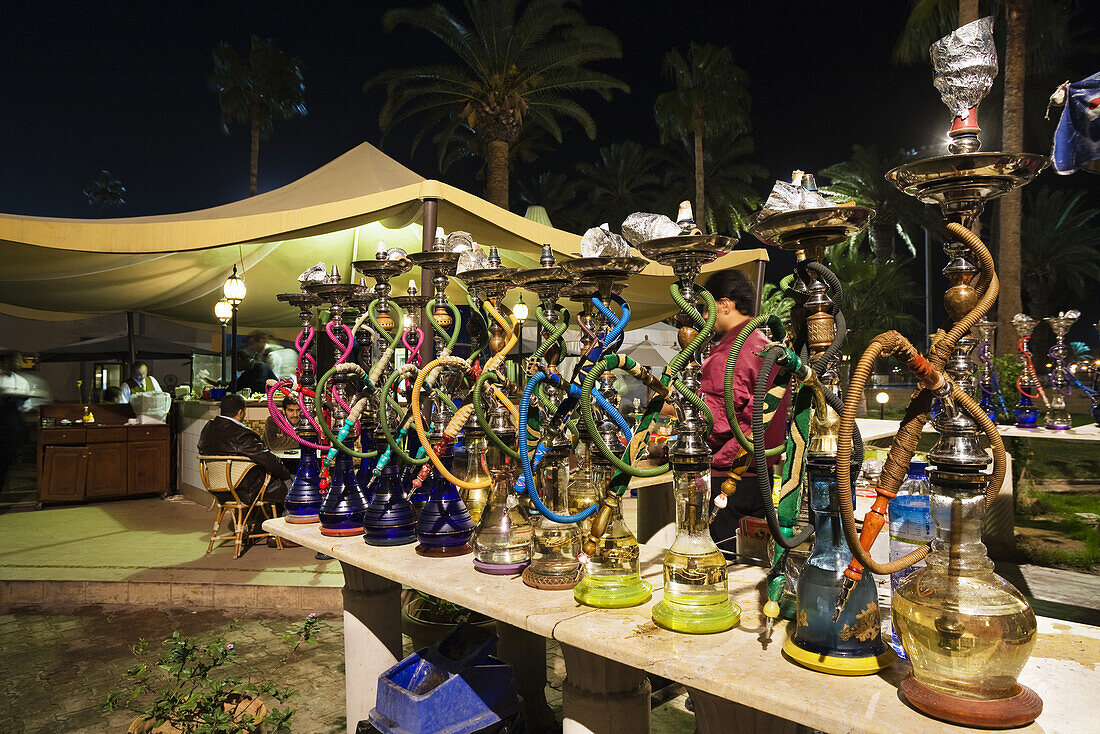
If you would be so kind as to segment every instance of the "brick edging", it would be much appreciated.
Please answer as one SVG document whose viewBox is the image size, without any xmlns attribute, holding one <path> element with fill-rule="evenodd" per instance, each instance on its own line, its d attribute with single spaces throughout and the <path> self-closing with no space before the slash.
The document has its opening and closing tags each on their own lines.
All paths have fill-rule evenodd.
<svg viewBox="0 0 1100 734">
<path fill-rule="evenodd" d="M 102 604 L 163 607 L 174 606 L 202 609 L 306 610 L 321 612 L 339 612 L 342 608 L 341 587 L 289 586 L 136 581 L 84 581 L 0 580 L 0 605 L 33 604 L 79 605 Z"/>
</svg>

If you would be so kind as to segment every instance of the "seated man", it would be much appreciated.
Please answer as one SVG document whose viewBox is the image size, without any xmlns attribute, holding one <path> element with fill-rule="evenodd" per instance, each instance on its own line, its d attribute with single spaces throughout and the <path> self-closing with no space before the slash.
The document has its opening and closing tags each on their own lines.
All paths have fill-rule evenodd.
<svg viewBox="0 0 1100 734">
<path fill-rule="evenodd" d="M 200 434 L 197 447 L 200 455 L 231 456 L 241 456 L 254 462 L 258 465 L 250 469 L 238 486 L 237 494 L 243 502 L 252 503 L 269 475 L 275 480 L 269 485 L 265 496 L 266 500 L 276 503 L 280 514 L 288 490 L 285 481 L 291 478 L 290 473 L 277 456 L 266 449 L 259 435 L 242 424 L 245 411 L 245 404 L 242 398 L 234 394 L 227 394 L 220 404 L 220 415 L 209 421 Z"/>
<path fill-rule="evenodd" d="M 264 441 L 268 449 L 273 452 L 279 452 L 299 448 L 299 443 L 283 431 L 270 415 L 265 421 Z M 302 416 L 300 407 L 296 401 L 289 396 L 284 396 L 281 407 L 282 413 L 289 425 L 296 428 Z"/>
</svg>

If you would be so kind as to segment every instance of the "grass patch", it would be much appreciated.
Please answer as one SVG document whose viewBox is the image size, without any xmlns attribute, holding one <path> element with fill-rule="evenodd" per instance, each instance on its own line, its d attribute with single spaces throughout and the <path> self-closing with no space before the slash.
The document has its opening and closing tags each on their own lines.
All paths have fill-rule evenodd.
<svg viewBox="0 0 1100 734">
<path fill-rule="evenodd" d="M 1018 535 L 1018 549 L 1028 561 L 1037 565 L 1070 567 L 1090 571 L 1100 562 L 1100 530 L 1095 523 L 1080 518 L 1077 513 L 1091 513 L 1100 515 L 1100 495 L 1044 492 L 1026 483 L 1018 487 L 1016 523 Z"/>
</svg>

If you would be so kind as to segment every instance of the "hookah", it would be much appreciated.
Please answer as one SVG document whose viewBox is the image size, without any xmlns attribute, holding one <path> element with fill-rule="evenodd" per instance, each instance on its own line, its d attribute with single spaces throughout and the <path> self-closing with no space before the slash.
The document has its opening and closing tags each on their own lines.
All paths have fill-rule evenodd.
<svg viewBox="0 0 1100 734">
<path fill-rule="evenodd" d="M 341 283 L 338 269 L 334 265 L 331 272 L 323 281 L 307 282 L 301 287 L 307 292 L 330 305 L 328 322 L 325 331 L 334 350 L 334 366 L 317 384 L 312 412 L 302 411 L 318 435 L 324 434 L 332 441 L 322 462 L 318 486 L 327 492 L 318 512 L 322 535 L 342 537 L 363 534 L 362 514 L 367 504 L 366 498 L 351 472 L 351 455 L 337 450 L 337 442 L 330 426 L 347 423 L 339 437 L 341 442 L 350 430 L 350 419 L 355 412 L 349 408 L 347 397 L 351 391 L 346 376 L 346 367 L 359 367 L 347 362 L 354 345 L 353 331 L 342 321 L 348 299 L 362 294 L 364 286 Z M 329 390 L 326 378 L 334 373 L 340 375 Z M 344 342 L 335 334 L 337 328 L 344 330 Z"/>
<path fill-rule="evenodd" d="M 1030 338 L 1039 321 L 1023 313 L 1014 315 L 1012 323 L 1019 338 L 1017 345 L 1023 368 L 1016 382 L 1017 389 L 1020 394 L 1020 400 L 1013 412 L 1016 419 L 1016 426 L 1020 428 L 1034 428 L 1038 419 L 1039 411 L 1032 401 L 1041 398 L 1049 410 L 1050 403 L 1041 385 L 1035 369 L 1030 351 Z"/>
<path fill-rule="evenodd" d="M 1050 385 L 1052 389 L 1052 395 L 1045 419 L 1045 428 L 1052 430 L 1067 430 L 1072 428 L 1072 420 L 1066 405 L 1066 398 L 1072 394 L 1072 385 L 1076 380 L 1066 365 L 1066 358 L 1070 351 L 1064 340 L 1069 330 L 1080 316 L 1080 311 L 1074 310 L 1065 312 L 1060 312 L 1058 316 L 1044 318 L 1055 334 L 1056 342 L 1049 350 L 1048 355 L 1052 362 L 1050 373 Z"/>
<path fill-rule="evenodd" d="M 315 361 L 308 351 L 316 333 L 312 323 L 312 309 L 320 304 L 320 300 L 311 294 L 300 292 L 277 294 L 277 299 L 298 308 L 301 321 L 301 330 L 294 343 L 299 354 L 296 373 L 299 403 L 302 415 L 297 426 L 290 426 L 275 404 L 274 395 L 277 390 L 289 395 L 291 386 L 286 384 L 271 386 L 267 392 L 269 413 L 281 429 L 297 441 L 301 445 L 298 471 L 288 490 L 285 502 L 288 523 L 303 524 L 319 522 L 318 512 L 324 498 L 319 485 L 320 472 L 317 449 L 327 450 L 327 446 L 313 442 L 317 437 L 310 429 L 306 416 L 312 415 L 313 401 L 312 387 L 315 383 Z"/>
<path fill-rule="evenodd" d="M 1036 719 L 1043 707 L 1039 696 L 1016 681 L 1035 643 L 1036 619 L 1027 601 L 1015 588 L 994 573 L 980 538 L 985 509 L 1001 488 L 1007 459 L 998 429 L 973 398 L 972 364 L 962 339 L 994 303 L 1000 289 L 991 254 L 971 229 L 985 203 L 1031 181 L 1050 161 L 1042 155 L 980 151 L 975 111 L 997 71 L 991 17 L 961 27 L 931 48 L 936 86 L 955 116 L 948 155 L 911 162 L 888 172 L 887 179 L 908 195 L 941 208 L 949 237 L 944 249 L 955 268 L 944 300 L 950 320 L 934 339 L 927 359 L 896 331 L 877 335 L 854 368 L 840 420 L 837 465 L 844 535 L 855 557 L 845 572 L 845 587 L 834 614 L 842 613 L 848 595 L 866 568 L 881 575 L 900 571 L 927 556 L 927 565 L 906 578 L 895 590 L 892 607 L 894 624 L 912 666 L 912 674 L 901 683 L 901 691 L 910 705 L 935 718 L 962 725 L 999 728 L 1022 726 Z M 910 403 L 883 467 L 875 501 L 857 535 L 851 500 L 850 441 L 864 385 L 876 358 L 896 355 L 915 375 L 920 387 Z M 876 563 L 867 553 L 884 522 L 887 508 L 904 478 L 933 396 L 941 400 L 944 408 L 933 423 L 940 440 L 930 451 L 931 511 L 937 537 L 930 543 L 889 564 Z M 984 473 L 990 460 L 978 439 L 984 433 L 993 452 L 993 473 Z"/>
<path fill-rule="evenodd" d="M 510 386 L 497 370 L 516 341 L 514 315 L 506 319 L 500 312 L 501 300 L 513 283 L 515 269 L 503 268 L 495 247 L 491 249 L 487 260 L 477 244 L 472 242 L 459 259 L 459 269 L 463 267 L 463 258 L 468 256 L 474 266 L 457 273 L 473 297 L 477 296 L 493 321 L 492 336 L 488 344 L 492 354 L 483 367 L 454 356 L 440 356 L 420 370 L 413 385 L 410 410 L 414 427 L 428 458 L 440 475 L 457 486 L 471 489 L 470 483 L 455 476 L 439 455 L 454 438 L 473 412 L 490 441 L 485 455 L 490 482 L 479 482 L 477 488 L 490 485 L 489 497 L 473 533 L 474 565 L 479 571 L 492 574 L 512 574 L 523 570 L 531 556 L 531 527 L 512 489 L 515 465 L 515 429 L 512 423 L 518 418 L 518 411 L 501 388 Z M 467 374 L 478 374 L 468 403 L 455 412 L 440 441 L 433 446 L 429 440 L 420 413 L 420 394 L 425 378 L 440 366 L 457 367 Z M 488 399 L 488 412 L 482 406 L 482 389 L 490 380 L 493 384 Z"/>
<path fill-rule="evenodd" d="M 1008 420 L 1010 416 L 1000 386 L 999 376 L 992 358 L 993 347 L 997 323 L 984 318 L 975 324 L 979 337 L 979 343 L 977 351 L 978 360 L 982 363 L 982 372 L 979 381 L 979 388 L 981 392 L 980 405 L 993 422 L 997 422 L 998 414 Z"/>
<path fill-rule="evenodd" d="M 426 501 L 421 509 L 416 526 L 417 554 L 430 557 L 442 557 L 468 554 L 474 551 L 470 541 L 477 522 L 464 503 L 458 488 L 429 463 L 430 472 L 426 479 L 421 476 L 424 470 L 412 481 L 415 488 L 420 481 L 426 489 Z M 458 310 L 447 300 L 446 291 L 450 277 L 455 274 L 460 254 L 450 248 L 469 237 L 464 233 L 452 233 L 451 238 L 444 238 L 442 229 L 438 227 L 432 250 L 408 255 L 415 264 L 432 271 L 435 297 L 426 303 L 428 320 L 433 330 L 435 354 L 447 358 L 451 353 L 462 325 Z M 444 440 L 448 422 L 454 419 L 454 404 L 433 390 L 431 425 L 426 436 L 433 445 L 442 445 L 441 460 L 450 471 L 454 471 L 453 447 Z M 437 367 L 433 376 L 438 377 L 443 369 Z M 430 374 L 427 382 L 436 383 Z"/>
<path fill-rule="evenodd" d="M 738 244 L 735 239 L 718 235 L 702 235 L 695 229 L 689 209 L 678 217 L 685 235 L 647 240 L 638 244 L 638 249 L 645 257 L 672 268 L 679 281 L 674 294 L 683 311 L 678 339 L 686 359 L 675 384 L 676 444 L 668 451 L 676 505 L 677 534 L 663 561 L 663 597 L 653 609 L 653 622 L 668 629 L 690 633 L 713 633 L 730 629 L 740 621 L 741 609 L 729 599 L 727 561 L 711 537 L 709 527 L 717 512 L 710 510 L 712 454 L 707 442 L 714 421 L 706 406 L 698 396 L 701 370 L 700 363 L 699 335 L 709 336 L 716 316 L 715 299 L 694 283 L 702 266 L 731 251 Z M 706 304 L 707 318 L 700 330 L 693 327 L 695 306 L 701 300 Z"/>
<path fill-rule="evenodd" d="M 620 501 L 630 475 L 605 486 L 598 478 L 611 472 L 603 467 L 607 461 L 623 462 L 607 446 L 607 439 L 618 445 L 620 431 L 629 438 L 632 434 L 625 420 L 594 386 L 602 371 L 619 366 L 619 357 L 611 354 L 600 363 L 602 356 L 617 346 L 629 320 L 629 306 L 616 292 L 617 287 L 646 266 L 645 259 L 614 254 L 583 257 L 560 263 L 575 285 L 569 289 L 569 294 L 583 294 L 596 311 L 583 313 L 577 320 L 585 335 L 585 346 L 569 380 L 536 359 L 530 361 L 530 374 L 521 404 L 519 455 L 524 475 L 517 481 L 517 491 L 527 492 L 535 509 L 554 523 L 579 523 L 595 516 L 578 558 L 582 574 L 574 589 L 574 598 L 583 605 L 608 608 L 631 607 L 646 601 L 652 588 L 640 578 L 638 542 L 622 519 Z M 572 515 L 560 514 L 545 505 L 532 472 L 546 459 L 551 446 L 560 441 L 572 412 L 579 404 L 590 443 L 603 445 L 604 457 L 593 456 L 588 469 L 592 475 L 592 484 L 602 495 L 599 501 Z M 544 379 L 564 394 L 550 417 L 541 424 L 542 437 L 530 457 L 525 431 L 532 394 Z M 590 406 L 593 398 L 612 425 L 601 433 Z M 644 371 L 628 358 L 622 358 L 623 366 L 639 376 Z M 622 309 L 619 317 L 605 304 L 612 300 Z M 592 369 L 601 363 L 604 369 Z M 656 384 L 646 371 L 645 376 Z"/>
<path fill-rule="evenodd" d="M 561 523 L 537 512 L 531 518 L 533 531 L 531 563 L 522 574 L 524 583 L 534 588 L 549 590 L 567 590 L 575 587 L 580 578 L 581 530 L 575 523 Z M 536 317 L 542 329 L 542 342 L 531 356 L 528 363 L 537 364 L 545 357 L 547 370 L 560 375 L 559 364 L 564 354 L 564 335 L 568 327 L 570 314 L 556 305 L 557 298 L 572 281 L 564 269 L 558 266 L 550 245 L 544 245 L 540 260 L 540 267 L 521 271 L 516 276 L 517 283 L 539 296 Z M 552 513 L 560 515 L 567 512 L 568 492 L 571 478 L 570 459 L 574 443 L 569 436 L 580 437 L 576 422 L 569 424 L 569 435 L 560 430 L 551 437 L 537 477 L 538 493 Z M 525 389 L 525 400 L 520 403 L 520 427 L 526 424 L 532 396 L 536 396 L 543 411 L 541 425 L 547 425 L 565 397 L 560 387 L 536 383 L 529 395 Z M 544 431 L 540 439 L 545 443 L 549 437 Z"/>
<path fill-rule="evenodd" d="M 868 227 L 876 212 L 867 208 L 851 206 L 821 206 L 821 199 L 809 198 L 814 206 L 762 216 L 750 230 L 759 240 L 797 253 L 796 273 L 783 281 L 798 306 L 791 311 L 793 341 L 770 343 L 765 350 L 753 397 L 752 443 L 742 440 L 743 447 L 754 454 L 759 486 L 774 544 L 773 562 L 768 575 L 764 641 L 768 639 L 773 620 L 781 616 L 786 605 L 796 625 L 782 646 L 787 657 L 806 668 L 838 675 L 867 675 L 889 666 L 894 656 L 881 637 L 881 621 L 876 588 L 870 577 L 861 580 L 849 593 L 850 606 L 836 618 L 831 614 L 844 587 L 844 572 L 852 557 L 842 538 L 837 470 L 839 410 L 843 409 L 834 369 L 847 329 L 842 312 L 843 292 L 837 277 L 823 264 L 825 249 L 842 243 Z M 785 443 L 786 458 L 775 491 L 767 465 L 764 414 L 773 368 L 778 363 L 801 385 L 793 400 L 793 414 Z M 737 436 L 741 436 L 733 406 L 732 377 L 738 352 L 751 328 L 745 328 L 732 347 L 726 373 L 726 412 Z M 795 532 L 802 518 L 802 483 L 807 484 L 811 525 Z M 857 452 L 848 469 L 857 473 L 862 463 L 862 444 L 857 432 L 848 437 Z M 814 538 L 809 555 L 800 564 L 801 546 Z M 800 186 L 815 191 L 812 177 L 803 173 Z M 746 326 L 756 328 L 774 320 L 758 317 Z M 769 326 L 781 340 L 784 336 L 781 326 L 772 322 Z M 790 593 L 791 575 L 797 576 L 793 601 Z"/>
</svg>

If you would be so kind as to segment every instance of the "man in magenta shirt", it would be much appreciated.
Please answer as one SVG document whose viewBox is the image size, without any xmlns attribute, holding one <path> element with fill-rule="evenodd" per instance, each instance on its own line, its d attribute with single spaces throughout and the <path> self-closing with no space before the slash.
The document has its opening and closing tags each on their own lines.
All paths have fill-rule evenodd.
<svg viewBox="0 0 1100 734">
<path fill-rule="evenodd" d="M 714 416 L 714 427 L 708 442 L 713 453 L 712 472 L 712 495 L 717 494 L 741 448 L 726 418 L 724 389 L 727 360 L 731 346 L 755 312 L 756 297 L 755 288 L 743 272 L 731 269 L 713 273 L 704 284 L 716 301 L 715 343 L 702 364 L 701 395 Z M 726 554 L 734 553 L 733 541 L 741 518 L 749 515 L 762 517 L 764 504 L 758 489 L 756 464 L 752 462 L 726 507 L 720 511 L 711 525 L 712 538 Z M 734 410 L 743 434 L 751 440 L 752 406 L 754 391 L 762 360 L 758 355 L 768 342 L 763 333 L 756 329 L 746 340 L 739 353 L 734 374 L 733 395 Z M 775 411 L 776 420 L 772 420 L 765 433 L 765 444 L 770 447 L 782 443 L 785 438 L 789 394 L 781 384 L 770 389 L 765 417 Z M 773 467 L 782 457 L 778 455 L 768 460 Z"/>
</svg>

